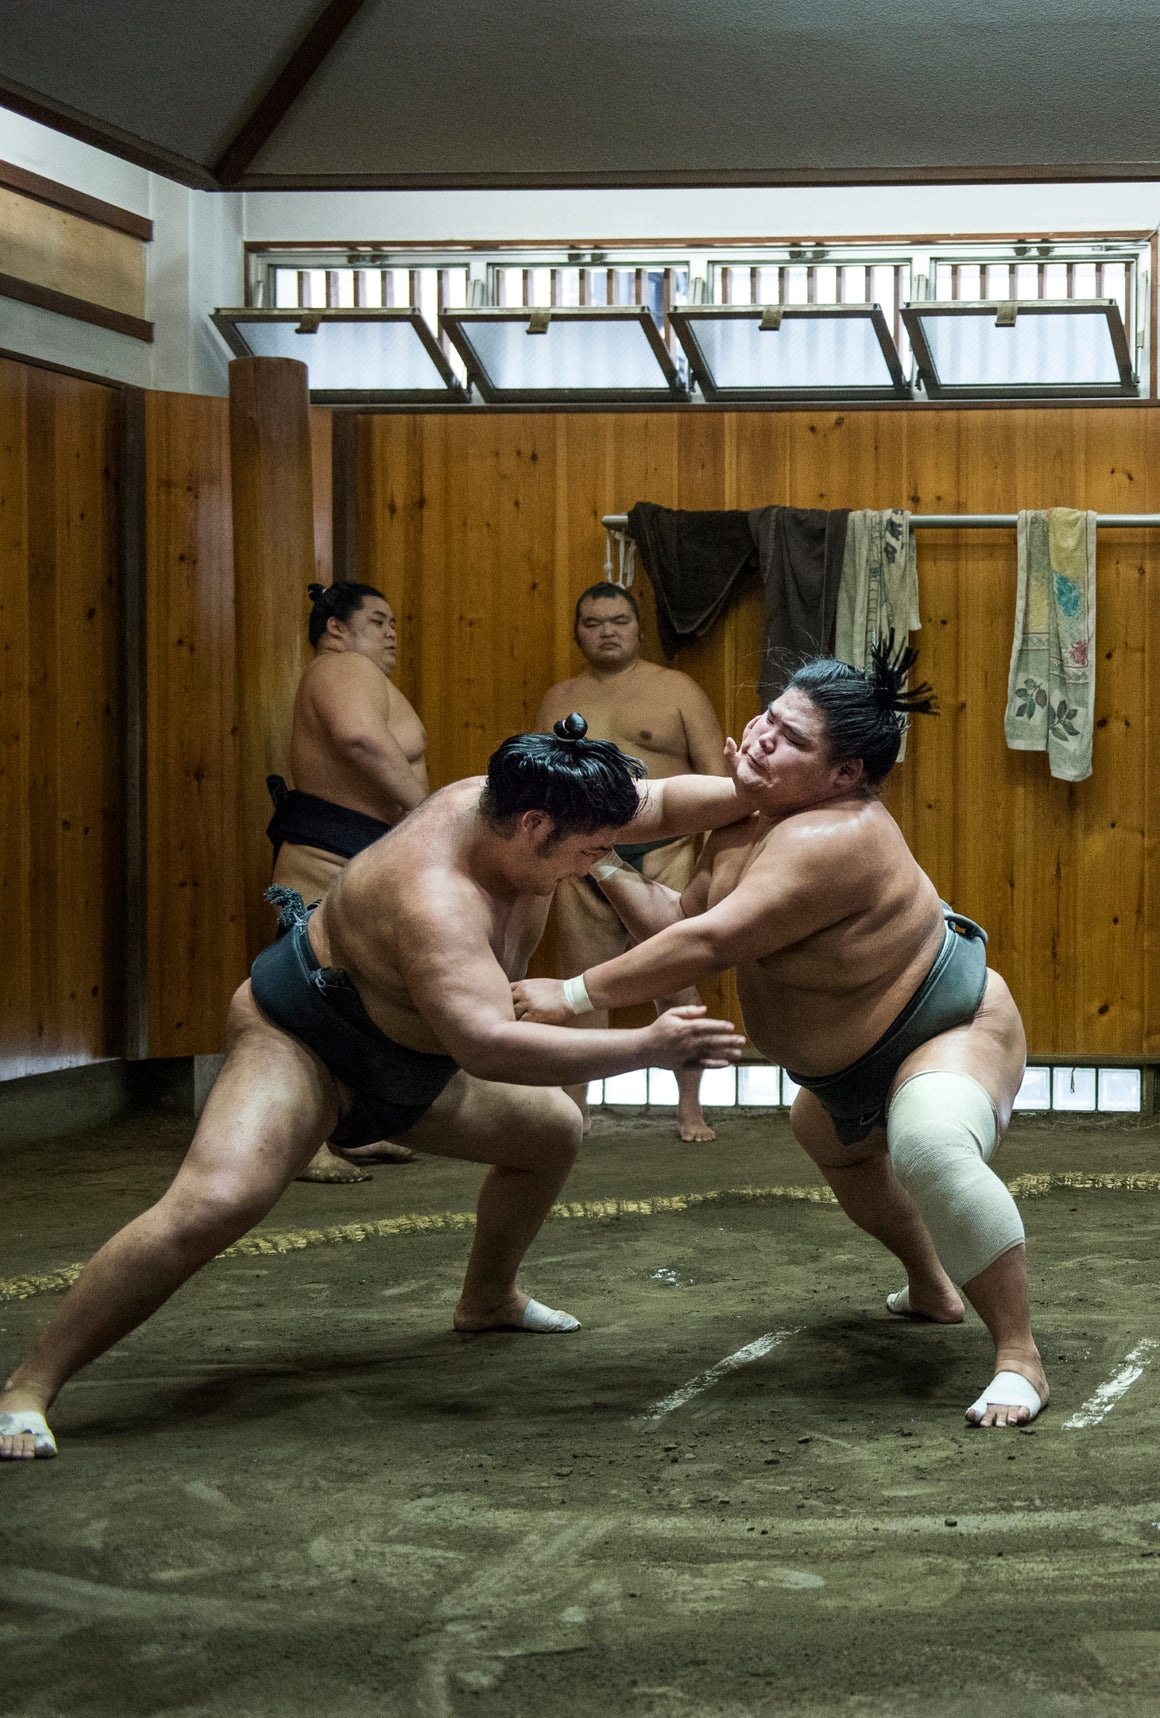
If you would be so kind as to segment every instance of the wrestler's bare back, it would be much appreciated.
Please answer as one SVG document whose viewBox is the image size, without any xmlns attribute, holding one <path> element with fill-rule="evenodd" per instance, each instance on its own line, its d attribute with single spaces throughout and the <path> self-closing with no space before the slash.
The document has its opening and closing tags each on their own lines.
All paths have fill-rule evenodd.
<svg viewBox="0 0 1160 1718">
<path fill-rule="evenodd" d="M 410 960 L 421 959 L 426 940 L 437 939 L 444 948 L 471 927 L 483 927 L 500 971 L 510 979 L 520 978 L 544 930 L 552 896 L 493 889 L 471 871 L 472 834 L 476 831 L 482 778 L 459 781 L 432 795 L 399 826 L 350 861 L 310 921 L 310 944 L 320 963 L 347 971 L 374 1022 L 394 1041 L 425 1053 L 447 1053 L 417 1008 L 401 969 L 400 948 Z"/>
<path fill-rule="evenodd" d="M 939 895 L 910 852 L 894 820 L 876 798 L 862 797 L 794 813 L 773 823 L 759 814 L 711 835 L 699 873 L 683 898 L 687 914 L 728 905 L 739 918 L 742 940 L 749 949 L 769 951 L 737 958 L 736 977 L 746 1030 L 752 1042 L 773 1062 L 810 1074 L 835 1071 L 858 1058 L 881 1036 L 919 986 L 939 950 L 944 932 Z M 808 926 L 803 934 L 785 942 L 787 926 Z"/>
</svg>

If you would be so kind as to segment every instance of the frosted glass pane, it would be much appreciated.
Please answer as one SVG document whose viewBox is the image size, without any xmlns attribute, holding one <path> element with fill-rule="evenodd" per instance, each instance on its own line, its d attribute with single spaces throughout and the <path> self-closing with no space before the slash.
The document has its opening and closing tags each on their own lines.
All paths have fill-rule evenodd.
<svg viewBox="0 0 1160 1718">
<path fill-rule="evenodd" d="M 1142 1100 L 1142 1083 L 1140 1069 L 1101 1068 L 1098 1077 L 1098 1108 L 1102 1111 L 1120 1111 L 1139 1112 Z"/>
<path fill-rule="evenodd" d="M 1121 380 L 1105 313 L 1083 310 L 1068 314 L 1035 314 L 1021 309 L 1012 328 L 996 328 L 993 313 L 976 316 L 923 316 L 922 323 L 939 383 L 944 386 L 1118 385 Z"/>
<path fill-rule="evenodd" d="M 1013 1107 L 1017 1110 L 1049 1110 L 1051 1106 L 1051 1070 L 1043 1067 L 1029 1067 L 1026 1071 L 1019 1091 L 1015 1098 Z"/>
<path fill-rule="evenodd" d="M 1096 1069 L 1088 1067 L 1058 1067 L 1052 1070 L 1052 1107 L 1056 1110 L 1093 1111 L 1096 1107 Z"/>
<path fill-rule="evenodd" d="M 800 1088 L 791 1078 L 786 1070 L 782 1069 L 781 1081 L 782 1085 L 782 1103 L 788 1107 L 792 1104 Z"/>
<path fill-rule="evenodd" d="M 761 1064 L 741 1065 L 737 1070 L 738 1086 L 738 1103 L 746 1105 L 762 1105 L 777 1106 L 780 1102 L 780 1071 L 777 1067 Z"/>
<path fill-rule="evenodd" d="M 822 388 L 892 387 L 893 380 L 871 321 L 866 317 L 783 319 L 779 329 L 762 331 L 758 319 L 698 319 L 691 325 L 714 384 L 721 389 L 763 388 L 815 390 Z"/>
<path fill-rule="evenodd" d="M 648 1101 L 650 1105 L 657 1106 L 672 1107 L 677 1105 L 679 1096 L 678 1086 L 675 1074 L 670 1069 L 650 1068 L 648 1072 Z"/>
<path fill-rule="evenodd" d="M 604 1100 L 606 1104 L 646 1104 L 648 1100 L 648 1083 L 646 1070 L 641 1069 L 615 1076 L 606 1078 L 604 1082 Z"/>
<path fill-rule="evenodd" d="M 598 390 L 605 392 L 646 389 L 668 394 L 668 382 L 641 324 L 635 321 L 567 322 L 552 318 L 545 334 L 528 335 L 526 322 L 522 321 L 466 322 L 459 324 L 496 389 L 525 392 L 570 389 Z"/>
<path fill-rule="evenodd" d="M 447 384 L 411 324 L 399 322 L 321 323 L 314 335 L 299 335 L 293 322 L 263 323 L 238 318 L 235 324 L 255 355 L 285 357 L 307 362 L 308 386 L 315 391 L 447 391 Z"/>
<path fill-rule="evenodd" d="M 734 1106 L 736 1102 L 736 1070 L 732 1067 L 720 1069 L 707 1069 L 703 1071 L 700 1092 L 702 1105 L 725 1106 Z"/>
<path fill-rule="evenodd" d="M 587 1100 L 590 1106 L 600 1106 L 604 1100 L 604 1083 L 601 1079 L 588 1082 L 587 1093 Z"/>
</svg>

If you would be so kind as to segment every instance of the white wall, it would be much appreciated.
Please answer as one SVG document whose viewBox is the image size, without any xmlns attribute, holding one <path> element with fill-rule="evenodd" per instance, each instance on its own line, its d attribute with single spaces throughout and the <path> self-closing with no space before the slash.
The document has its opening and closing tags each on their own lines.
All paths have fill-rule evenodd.
<svg viewBox="0 0 1160 1718">
<path fill-rule="evenodd" d="M 875 235 L 1150 230 L 1160 223 L 1160 184 L 1126 184 L 855 188 L 556 191 L 296 193 L 247 193 L 244 198 L 244 234 L 249 241 L 556 240 L 715 238 L 789 239 Z"/>
<path fill-rule="evenodd" d="M 0 159 L 153 220 L 155 237 L 146 249 L 146 317 L 156 325 L 153 345 L 0 296 L 0 348 L 148 388 L 181 392 L 226 394 L 229 354 L 207 318 L 212 308 L 243 303 L 241 199 L 237 194 L 209 194 L 187 188 L 0 108 Z M 80 282 L 74 295 L 85 297 Z"/>
</svg>

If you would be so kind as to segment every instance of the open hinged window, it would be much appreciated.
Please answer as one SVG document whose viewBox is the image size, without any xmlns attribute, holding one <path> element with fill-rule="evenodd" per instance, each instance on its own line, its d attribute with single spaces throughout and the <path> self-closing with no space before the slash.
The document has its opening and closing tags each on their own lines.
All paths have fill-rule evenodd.
<svg viewBox="0 0 1160 1718">
<path fill-rule="evenodd" d="M 673 307 L 670 319 L 707 400 L 818 399 L 846 400 L 911 398 L 899 354 L 878 304 L 820 305 L 778 305 Z"/>
<path fill-rule="evenodd" d="M 902 310 L 918 367 L 918 379 L 930 398 L 1065 398 L 1136 397 L 1139 391 L 1120 307 L 1113 298 L 1083 300 L 994 300 L 987 302 L 910 302 Z"/>
<path fill-rule="evenodd" d="M 469 377 L 488 403 L 632 401 L 645 402 L 687 398 L 687 392 L 649 308 L 643 305 L 609 307 L 464 309 L 444 312 L 439 325 L 465 363 Z"/>
<path fill-rule="evenodd" d="M 310 397 L 318 404 L 357 404 L 378 401 L 407 404 L 466 399 L 466 393 L 423 315 L 415 309 L 218 309 L 211 318 L 235 356 L 290 357 L 308 364 Z"/>
</svg>

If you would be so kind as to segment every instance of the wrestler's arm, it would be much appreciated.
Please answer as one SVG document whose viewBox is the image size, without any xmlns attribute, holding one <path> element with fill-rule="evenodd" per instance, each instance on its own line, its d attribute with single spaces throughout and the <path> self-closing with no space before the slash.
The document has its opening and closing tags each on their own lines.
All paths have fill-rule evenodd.
<svg viewBox="0 0 1160 1718">
<path fill-rule="evenodd" d="M 759 856 L 733 891 L 714 907 L 698 914 L 693 900 L 685 904 L 690 913 L 621 956 L 586 971 L 583 978 L 589 1000 L 595 1010 L 623 1006 L 672 993 L 741 962 L 760 959 L 834 922 L 835 906 L 832 892 L 819 885 L 815 843 L 809 833 L 775 831 Z M 520 1019 L 568 1020 L 574 1011 L 560 1001 L 564 988 L 556 981 L 540 979 L 514 985 L 513 996 Z"/>
<path fill-rule="evenodd" d="M 687 676 L 679 675 L 682 684 L 679 705 L 685 736 L 690 770 L 700 775 L 723 776 L 728 773 L 724 757 L 725 737 L 712 704 L 699 686 Z"/>
<path fill-rule="evenodd" d="M 407 905 L 398 925 L 396 963 L 418 1011 L 459 1066 L 481 1079 L 531 1085 L 569 1085 L 645 1066 L 722 1066 L 738 1056 L 745 1043 L 730 1022 L 707 1020 L 700 1009 L 670 1011 L 645 1027 L 633 1030 L 567 1030 L 551 1025 L 526 1026 L 515 1020 L 508 977 L 498 963 L 485 933 L 486 911 L 470 887 L 452 883 L 436 890 L 421 890 L 427 900 Z"/>
<path fill-rule="evenodd" d="M 630 843 L 697 833 L 726 826 L 750 814 L 756 807 L 756 801 L 737 783 L 734 773 L 737 755 L 736 742 L 726 739 L 722 760 L 729 773 L 726 777 L 686 774 L 638 783 L 638 812 L 619 832 L 619 838 Z"/>
<path fill-rule="evenodd" d="M 314 712 L 335 751 L 348 760 L 383 797 L 384 804 L 410 811 L 428 795 L 426 780 L 412 766 L 392 732 L 385 711 L 381 670 L 354 651 L 331 656 L 325 676 L 320 676 L 313 690 Z"/>
</svg>

